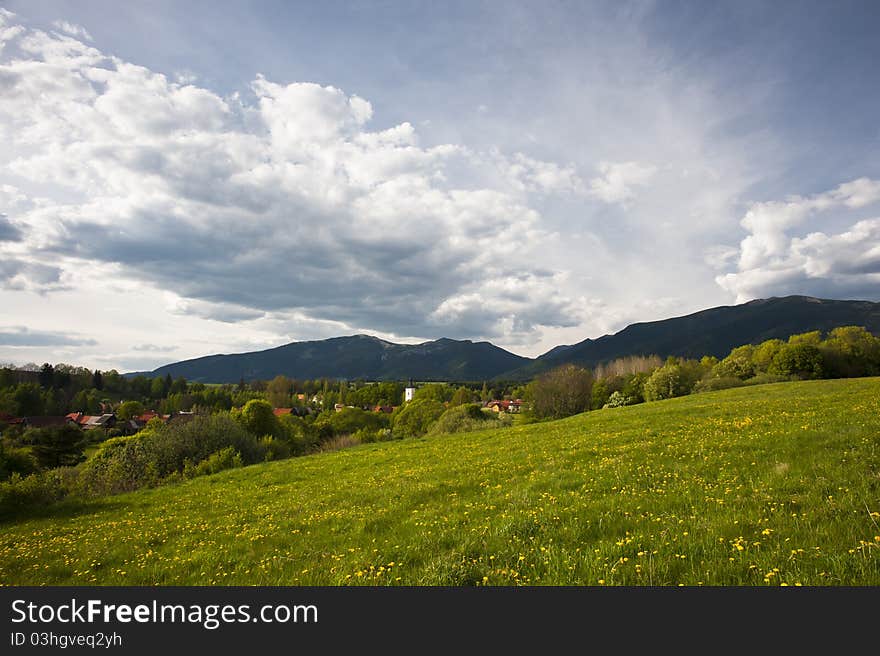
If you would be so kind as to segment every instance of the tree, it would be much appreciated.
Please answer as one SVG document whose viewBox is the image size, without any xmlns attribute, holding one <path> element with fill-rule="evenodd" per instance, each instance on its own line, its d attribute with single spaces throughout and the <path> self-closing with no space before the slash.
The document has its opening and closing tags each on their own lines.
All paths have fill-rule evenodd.
<svg viewBox="0 0 880 656">
<path fill-rule="evenodd" d="M 645 383 L 644 388 L 644 397 L 646 401 L 653 401 L 671 398 L 687 394 L 680 365 L 671 363 L 667 363 L 662 367 L 658 368 Z"/>
<path fill-rule="evenodd" d="M 40 466 L 47 469 L 63 466 L 73 466 L 85 459 L 84 452 L 86 441 L 83 431 L 75 426 L 65 425 L 29 430 L 25 436 L 25 440 L 33 444 L 32 453 Z"/>
<path fill-rule="evenodd" d="M 786 344 L 781 339 L 771 339 L 763 342 L 755 347 L 752 356 L 752 361 L 756 372 L 764 373 L 767 372 L 773 359 L 778 351 Z"/>
<path fill-rule="evenodd" d="M 52 387 L 54 383 L 54 367 L 48 363 L 44 363 L 40 369 L 38 377 L 39 385 L 44 388 Z"/>
<path fill-rule="evenodd" d="M 529 386 L 532 412 L 536 418 L 560 418 L 580 413 L 589 410 L 591 402 L 591 394 L 593 383 L 592 374 L 587 370 L 572 364 L 565 364 L 539 377 Z"/>
<path fill-rule="evenodd" d="M 823 359 L 822 354 L 818 347 L 808 342 L 804 341 L 786 344 L 777 352 L 772 361 L 768 373 L 786 376 L 791 376 L 801 378 L 820 378 L 823 373 Z"/>
<path fill-rule="evenodd" d="M 17 386 L 13 395 L 16 407 L 15 414 L 19 416 L 34 416 L 44 414 L 44 407 L 42 394 L 39 386 L 33 383 L 25 383 Z"/>
<path fill-rule="evenodd" d="M 753 377 L 755 373 L 755 368 L 752 359 L 755 347 L 750 345 L 745 345 L 733 349 L 728 356 L 716 365 L 713 369 L 713 375 L 720 377 L 735 377 L 744 380 Z"/>
<path fill-rule="evenodd" d="M 274 414 L 272 405 L 267 401 L 259 399 L 252 399 L 246 403 L 240 412 L 234 413 L 233 418 L 251 434 L 258 438 L 267 435 L 275 435 L 279 434 L 279 426 L 277 417 Z"/>
<path fill-rule="evenodd" d="M 454 393 L 449 403 L 450 407 L 455 407 L 466 404 L 472 403 L 474 399 L 474 395 L 472 391 L 465 387 L 461 386 Z"/>
<path fill-rule="evenodd" d="M 149 390 L 149 396 L 154 399 L 161 399 L 165 397 L 168 390 L 165 379 L 161 377 L 157 377 L 152 379 Z"/>
<path fill-rule="evenodd" d="M 123 421 L 127 421 L 137 416 L 144 414 L 145 410 L 144 405 L 137 401 L 125 401 L 117 408 L 116 413 L 117 417 Z"/>
<path fill-rule="evenodd" d="M 292 388 L 292 381 L 284 375 L 278 375 L 267 384 L 266 393 L 269 401 L 273 407 L 288 407 Z"/>
<path fill-rule="evenodd" d="M 100 371 L 96 369 L 93 374 L 92 379 L 92 386 L 94 389 L 101 390 L 103 389 L 103 377 Z"/>
</svg>

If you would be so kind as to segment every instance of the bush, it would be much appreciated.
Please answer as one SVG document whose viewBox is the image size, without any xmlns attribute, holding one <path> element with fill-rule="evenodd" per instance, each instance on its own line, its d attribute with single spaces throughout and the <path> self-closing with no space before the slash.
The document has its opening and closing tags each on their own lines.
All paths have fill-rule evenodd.
<svg viewBox="0 0 880 656">
<path fill-rule="evenodd" d="M 290 444 L 287 440 L 277 438 L 270 436 L 265 436 L 259 441 L 265 453 L 264 459 L 267 461 L 282 460 L 288 458 L 292 455 L 292 449 Z"/>
<path fill-rule="evenodd" d="M 424 435 L 435 421 L 444 413 L 445 409 L 442 403 L 429 399 L 415 399 L 398 409 L 392 417 L 393 423 L 393 431 L 396 436 L 406 438 Z"/>
<path fill-rule="evenodd" d="M 22 477 L 19 473 L 15 473 L 6 481 L 0 482 L 0 516 L 6 516 L 13 515 L 33 507 L 49 505 L 65 497 L 68 493 L 68 477 L 63 470 L 52 470 Z"/>
<path fill-rule="evenodd" d="M 612 408 L 621 407 L 638 403 L 638 401 L 633 398 L 628 396 L 621 391 L 613 391 L 609 397 L 607 402 L 603 405 L 603 408 Z"/>
<path fill-rule="evenodd" d="M 232 447 L 226 447 L 211 455 L 194 466 L 190 462 L 185 463 L 183 471 L 184 477 L 189 478 L 218 473 L 225 470 L 242 467 L 244 465 L 241 455 Z"/>
<path fill-rule="evenodd" d="M 144 430 L 134 436 L 110 439 L 102 444 L 98 451 L 82 468 L 78 483 L 81 492 L 90 495 L 112 494 L 157 485 L 173 474 L 182 472 L 193 463 L 199 463 L 228 448 L 237 454 L 244 465 L 264 461 L 266 450 L 262 443 L 227 415 L 197 416 L 186 422 L 171 423 L 155 430 Z"/>
<path fill-rule="evenodd" d="M 379 413 L 369 412 L 356 408 L 345 408 L 338 412 L 333 412 L 329 417 L 327 422 L 332 430 L 334 435 L 353 434 L 359 430 L 364 429 L 375 431 L 389 427 L 390 420 L 385 413 Z"/>
<path fill-rule="evenodd" d="M 693 392 L 698 393 L 715 391 L 733 388 L 742 386 L 747 383 L 740 378 L 739 377 L 712 377 L 701 380 L 694 387 Z"/>
<path fill-rule="evenodd" d="M 27 449 L 10 447 L 6 446 L 0 441 L 0 481 L 6 480 L 15 473 L 25 476 L 38 472 L 38 465 L 35 459 Z"/>
<path fill-rule="evenodd" d="M 352 437 L 360 443 L 371 443 L 387 441 L 394 439 L 391 429 L 385 428 L 377 430 L 361 429 L 352 434 Z"/>
<path fill-rule="evenodd" d="M 447 409 L 432 426 L 429 431 L 430 434 L 448 434 L 504 427 L 512 424 L 512 418 L 507 415 L 486 412 L 477 404 L 467 404 Z"/>
<path fill-rule="evenodd" d="M 757 385 L 790 381 L 789 377 L 766 373 L 758 374 L 758 375 L 744 382 L 747 385 Z"/>
</svg>

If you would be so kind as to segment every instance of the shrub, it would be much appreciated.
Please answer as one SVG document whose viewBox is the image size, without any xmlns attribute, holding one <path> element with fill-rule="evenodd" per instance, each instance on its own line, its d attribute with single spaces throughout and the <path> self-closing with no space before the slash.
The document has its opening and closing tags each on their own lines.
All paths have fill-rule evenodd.
<svg viewBox="0 0 880 656">
<path fill-rule="evenodd" d="M 446 434 L 482 430 L 489 428 L 497 428 L 510 425 L 512 418 L 507 415 L 486 412 L 477 404 L 466 404 L 446 410 L 432 426 L 429 431 L 430 434 Z"/>
<path fill-rule="evenodd" d="M 27 449 L 10 447 L 6 446 L 0 441 L 0 481 L 8 479 L 12 475 L 16 473 L 25 476 L 36 473 L 38 469 L 38 465 L 35 459 Z"/>
<path fill-rule="evenodd" d="M 613 391 L 609 397 L 607 402 L 603 405 L 603 408 L 612 408 L 621 407 L 629 405 L 632 405 L 637 402 L 631 397 L 626 396 L 622 391 Z"/>
<path fill-rule="evenodd" d="M 203 460 L 196 465 L 186 462 L 183 471 L 184 477 L 189 478 L 218 473 L 225 470 L 242 467 L 244 465 L 241 455 L 232 447 L 227 447 L 212 454 L 207 458 Z"/>
<path fill-rule="evenodd" d="M 281 439 L 271 436 L 265 436 L 259 441 L 265 453 L 264 459 L 267 461 L 282 460 L 288 458 L 292 455 L 292 449 L 290 443 L 285 439 Z"/>
<path fill-rule="evenodd" d="M 325 452 L 335 451 L 361 444 L 355 435 L 346 434 L 333 437 L 321 444 L 320 451 Z"/>
<path fill-rule="evenodd" d="M 397 410 L 392 417 L 393 423 L 393 430 L 396 436 L 403 437 L 417 437 L 425 434 L 436 420 L 444 413 L 445 409 L 442 403 L 429 399 L 415 399 Z"/>
<path fill-rule="evenodd" d="M 739 377 L 712 377 L 701 380 L 694 387 L 693 392 L 698 393 L 715 391 L 733 388 L 742 386 L 747 383 L 740 378 Z"/>
<path fill-rule="evenodd" d="M 22 477 L 19 473 L 15 473 L 6 481 L 0 482 L 0 516 L 9 516 L 37 506 L 43 506 L 51 504 L 65 497 L 68 493 L 68 477 L 63 470 L 52 470 Z"/>
<path fill-rule="evenodd" d="M 329 417 L 327 422 L 335 435 L 351 434 L 361 429 L 366 429 L 375 431 L 389 426 L 390 421 L 388 417 L 385 413 L 380 413 L 368 412 L 358 408 L 345 408 L 338 412 L 333 412 Z"/>
<path fill-rule="evenodd" d="M 762 373 L 744 382 L 747 385 L 755 385 L 768 384 L 789 381 L 789 377 L 766 373 Z"/>
<path fill-rule="evenodd" d="M 96 454 L 86 462 L 82 469 L 78 482 L 81 493 L 92 495 L 111 494 L 157 485 L 171 475 L 185 470 L 188 463 L 190 467 L 227 448 L 238 454 L 243 464 L 259 462 L 265 458 L 265 449 L 259 440 L 226 415 L 197 416 L 186 422 L 171 423 L 155 430 L 145 430 L 135 436 L 111 439 L 103 443 Z"/>
</svg>

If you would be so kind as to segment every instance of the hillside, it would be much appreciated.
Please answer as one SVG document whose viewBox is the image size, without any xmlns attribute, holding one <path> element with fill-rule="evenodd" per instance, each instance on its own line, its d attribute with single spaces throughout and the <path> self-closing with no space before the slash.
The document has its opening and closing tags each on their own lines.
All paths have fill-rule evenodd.
<svg viewBox="0 0 880 656">
<path fill-rule="evenodd" d="M 191 381 L 218 383 L 236 383 L 240 380 L 271 379 L 280 374 L 301 379 L 329 378 L 379 380 L 443 380 L 476 381 L 494 378 L 503 372 L 522 366 L 530 361 L 486 342 L 478 342 L 441 339 L 416 345 L 394 344 L 365 334 L 317 341 L 297 342 L 258 352 L 227 355 L 213 355 L 166 365 L 151 372 L 148 376 L 182 376 Z"/>
<path fill-rule="evenodd" d="M 336 452 L 248 467 L 169 486 L 76 505 L 68 502 L 43 517 L 4 525 L 0 548 L 0 584 L 232 585 L 442 584 L 731 585 L 880 585 L 880 378 L 763 385 L 590 413 L 555 422 L 484 432 L 366 445 Z"/>
<path fill-rule="evenodd" d="M 862 326 L 876 334 L 880 334 L 880 302 L 827 300 L 801 296 L 789 296 L 751 301 L 742 305 L 717 307 L 688 315 L 664 320 L 632 324 L 615 334 L 555 348 L 510 375 L 527 378 L 547 369 L 569 362 L 588 367 L 629 355 L 648 355 L 698 357 L 705 355 L 726 356 L 733 347 L 775 338 L 784 339 L 793 334 L 818 330 L 826 332 L 835 327 L 847 325 Z"/>
</svg>

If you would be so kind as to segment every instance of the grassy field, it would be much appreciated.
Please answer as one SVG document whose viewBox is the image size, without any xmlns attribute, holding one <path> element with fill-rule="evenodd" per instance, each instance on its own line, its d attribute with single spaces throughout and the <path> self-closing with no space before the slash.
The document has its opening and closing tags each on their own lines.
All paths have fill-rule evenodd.
<svg viewBox="0 0 880 656">
<path fill-rule="evenodd" d="M 485 432 L 376 444 L 225 472 L 184 483 L 80 504 L 64 503 L 45 515 L 0 526 L 0 581 L 4 584 L 234 584 L 275 585 L 326 584 L 419 585 L 574 584 L 597 585 L 880 585 L 880 378 L 779 384 L 744 388 L 586 414 L 560 421 Z"/>
</svg>

